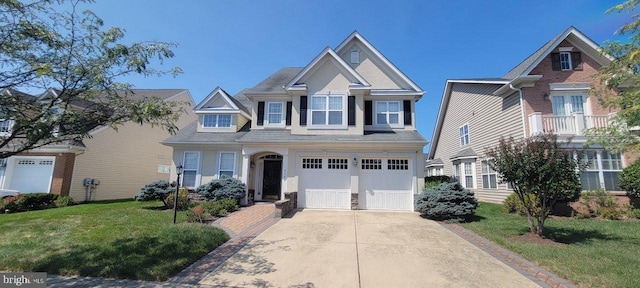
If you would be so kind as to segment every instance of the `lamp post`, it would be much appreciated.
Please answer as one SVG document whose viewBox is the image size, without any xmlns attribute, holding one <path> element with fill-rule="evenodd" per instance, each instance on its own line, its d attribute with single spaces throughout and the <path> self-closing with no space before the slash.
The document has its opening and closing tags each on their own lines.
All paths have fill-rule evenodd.
<svg viewBox="0 0 640 288">
<path fill-rule="evenodd" d="M 182 173 L 183 168 L 182 164 L 181 164 L 176 167 L 177 179 L 176 191 L 174 197 L 174 204 L 173 208 L 174 212 L 173 223 L 176 224 L 177 212 L 177 207 L 178 197 L 180 186 L 180 176 Z"/>
</svg>

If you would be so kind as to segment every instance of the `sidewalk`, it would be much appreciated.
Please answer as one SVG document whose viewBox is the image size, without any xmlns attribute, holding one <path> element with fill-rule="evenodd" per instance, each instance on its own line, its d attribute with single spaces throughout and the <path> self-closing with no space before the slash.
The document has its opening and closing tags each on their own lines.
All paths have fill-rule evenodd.
<svg viewBox="0 0 640 288">
<path fill-rule="evenodd" d="M 55 275 L 48 275 L 47 280 L 47 286 L 52 287 L 209 287 L 205 285 L 196 285 L 200 280 L 252 240 L 259 234 L 277 222 L 279 219 L 275 217 L 275 205 L 272 203 L 256 203 L 255 205 L 244 208 L 214 222 L 213 226 L 223 229 L 228 233 L 231 239 L 206 255 L 202 258 L 175 276 L 164 282 L 141 281 L 137 280 L 99 278 L 85 277 L 70 277 Z"/>
</svg>

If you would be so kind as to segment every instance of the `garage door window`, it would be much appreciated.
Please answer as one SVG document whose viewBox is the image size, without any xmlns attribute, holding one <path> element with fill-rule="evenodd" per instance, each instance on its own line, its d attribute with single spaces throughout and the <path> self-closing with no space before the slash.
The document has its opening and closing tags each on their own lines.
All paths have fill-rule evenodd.
<svg viewBox="0 0 640 288">
<path fill-rule="evenodd" d="M 344 170 L 348 169 L 348 160 L 346 159 L 338 159 L 332 158 L 334 159 L 328 159 L 328 169 Z"/>
<path fill-rule="evenodd" d="M 18 160 L 18 165 L 34 165 L 37 163 L 33 160 L 20 160 L 19 162 Z"/>
<path fill-rule="evenodd" d="M 322 159 L 320 158 L 303 158 L 302 161 L 303 161 L 302 168 L 305 169 L 322 169 Z"/>
<path fill-rule="evenodd" d="M 361 169 L 368 170 L 382 170 L 382 159 L 362 159 L 362 162 Z"/>
<path fill-rule="evenodd" d="M 388 159 L 388 170 L 408 170 L 408 159 Z"/>
</svg>

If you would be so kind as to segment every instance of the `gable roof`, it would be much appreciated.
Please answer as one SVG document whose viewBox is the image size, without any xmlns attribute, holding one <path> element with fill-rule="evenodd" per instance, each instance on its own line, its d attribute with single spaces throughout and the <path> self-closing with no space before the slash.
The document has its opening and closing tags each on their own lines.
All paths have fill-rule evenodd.
<svg viewBox="0 0 640 288">
<path fill-rule="evenodd" d="M 210 109 L 204 106 L 216 97 L 221 97 L 227 104 L 231 106 L 233 110 L 237 110 L 241 112 L 244 112 L 246 117 L 250 119 L 250 112 L 239 100 L 234 97 L 232 97 L 224 90 L 221 87 L 217 86 L 210 94 L 195 107 L 194 106 L 194 111 L 215 111 L 215 109 Z"/>
<path fill-rule="evenodd" d="M 546 43 L 532 54 L 504 75 L 503 78 L 511 80 L 522 75 L 527 75 L 564 40 L 568 40 L 574 45 L 579 46 L 580 50 L 586 53 L 599 63 L 604 65 L 613 58 L 601 55 L 601 49 L 599 45 L 573 26 L 571 26 Z"/>
<path fill-rule="evenodd" d="M 362 87 L 370 87 L 371 85 L 349 65 L 333 50 L 329 47 L 327 47 L 319 54 L 286 85 L 285 89 L 290 90 L 299 87 L 304 87 L 304 83 L 299 82 L 315 72 L 316 72 L 320 65 L 324 63 L 324 59 L 328 59 L 349 79 L 352 83 Z"/>
<path fill-rule="evenodd" d="M 252 88 L 243 90 L 243 94 L 280 94 L 285 93 L 284 88 L 290 81 L 304 69 L 303 67 L 286 67 L 277 71 L 273 74 L 253 87 Z"/>
<path fill-rule="evenodd" d="M 400 79 L 404 82 L 415 91 L 424 93 L 424 91 L 416 84 L 411 80 L 381 53 L 372 45 L 359 33 L 355 29 L 351 34 L 336 47 L 335 50 L 337 53 L 341 53 L 343 49 L 349 48 L 348 44 L 356 40 L 363 44 L 366 48 L 392 72 Z"/>
</svg>

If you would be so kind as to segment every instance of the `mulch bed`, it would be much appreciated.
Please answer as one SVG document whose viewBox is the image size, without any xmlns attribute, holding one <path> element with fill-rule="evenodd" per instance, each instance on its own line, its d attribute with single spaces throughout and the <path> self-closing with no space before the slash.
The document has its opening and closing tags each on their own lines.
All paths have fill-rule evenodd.
<svg viewBox="0 0 640 288">
<path fill-rule="evenodd" d="M 566 246 L 568 244 L 553 241 L 552 239 L 544 238 L 542 238 L 537 235 L 533 233 L 526 233 L 526 234 L 513 237 L 509 238 L 509 240 L 520 242 L 542 245 Z"/>
</svg>

